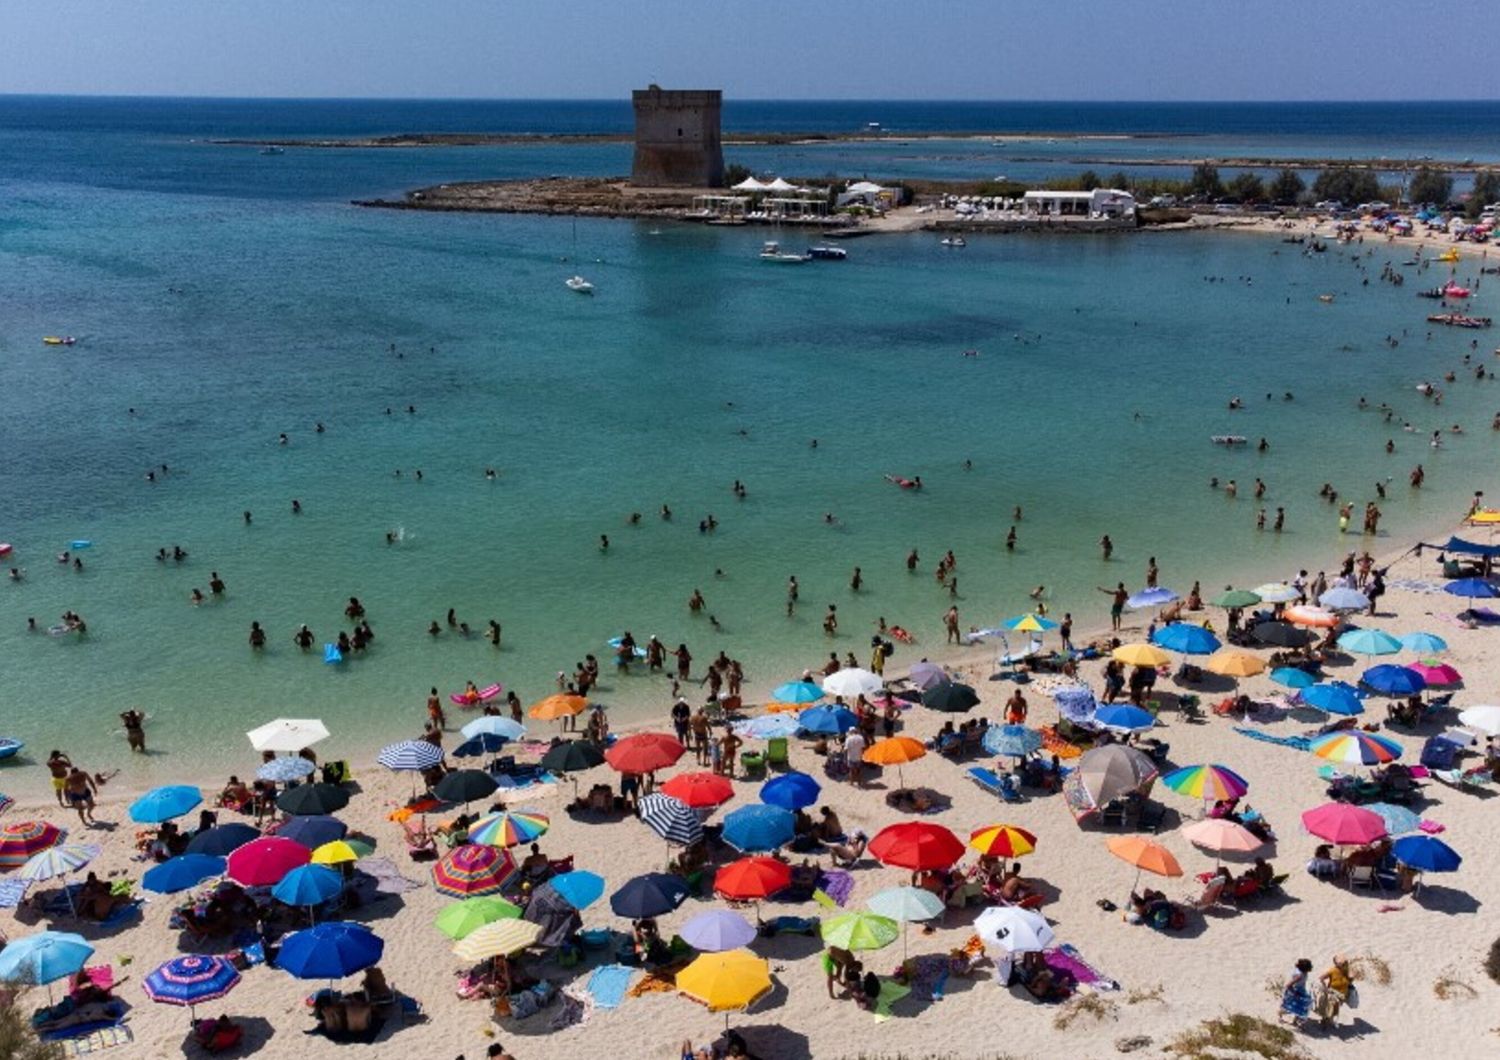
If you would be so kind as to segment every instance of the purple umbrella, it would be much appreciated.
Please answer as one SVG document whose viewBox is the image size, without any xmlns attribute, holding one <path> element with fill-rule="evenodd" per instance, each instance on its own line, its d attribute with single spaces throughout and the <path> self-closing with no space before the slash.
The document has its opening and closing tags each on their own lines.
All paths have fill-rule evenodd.
<svg viewBox="0 0 1500 1060">
<path fill-rule="evenodd" d="M 757 937 L 757 930 L 738 914 L 725 910 L 710 910 L 691 919 L 682 926 L 680 933 L 684 941 L 699 951 L 710 952 L 722 952 L 745 947 Z"/>
</svg>

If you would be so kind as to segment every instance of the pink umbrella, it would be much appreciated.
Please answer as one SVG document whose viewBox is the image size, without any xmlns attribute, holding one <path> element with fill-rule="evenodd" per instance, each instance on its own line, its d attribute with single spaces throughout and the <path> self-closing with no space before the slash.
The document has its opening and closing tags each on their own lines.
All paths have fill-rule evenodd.
<svg viewBox="0 0 1500 1060">
<path fill-rule="evenodd" d="M 1456 684 L 1462 680 L 1462 675 L 1451 665 L 1433 660 L 1426 660 L 1410 664 L 1407 668 L 1421 676 L 1428 686 L 1447 686 Z"/>
<path fill-rule="evenodd" d="M 1347 846 L 1363 846 L 1374 842 L 1386 836 L 1387 830 L 1384 820 L 1372 811 L 1345 803 L 1331 802 L 1302 813 L 1302 822 L 1309 833 L 1335 844 Z"/>
<path fill-rule="evenodd" d="M 273 886 L 294 869 L 310 862 L 312 853 L 308 847 L 284 837 L 268 836 L 247 843 L 231 852 L 226 862 L 227 876 L 245 886 Z"/>
</svg>

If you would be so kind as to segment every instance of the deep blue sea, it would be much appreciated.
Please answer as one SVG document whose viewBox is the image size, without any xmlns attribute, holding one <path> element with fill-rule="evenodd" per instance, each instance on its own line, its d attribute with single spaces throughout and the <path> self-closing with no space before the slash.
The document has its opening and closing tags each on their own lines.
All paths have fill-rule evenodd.
<svg viewBox="0 0 1500 1060">
<path fill-rule="evenodd" d="M 220 137 L 355 136 L 418 130 L 617 131 L 629 128 L 625 103 L 110 100 L 0 97 L 0 535 L 25 579 L 0 585 L 0 734 L 118 762 L 117 713 L 132 704 L 149 711 L 155 755 L 127 766 L 139 784 L 245 764 L 244 729 L 278 715 L 325 717 L 335 734 L 325 751 L 353 755 L 420 730 L 426 690 L 500 681 L 530 702 L 621 629 L 744 659 L 754 696 L 836 650 L 864 656 L 879 616 L 919 634 L 891 663 L 899 668 L 939 641 L 948 596 L 930 574 L 944 549 L 957 553 L 961 623 L 985 626 L 1027 607 L 1026 591 L 1043 584 L 1052 610 L 1098 615 L 1101 584 L 1138 584 L 1151 554 L 1171 587 L 1266 579 L 1353 547 L 1316 491 L 1326 480 L 1360 505 L 1390 479 L 1381 549 L 1459 514 L 1473 488 L 1492 488 L 1499 389 L 1461 377 L 1435 410 L 1412 387 L 1489 354 L 1490 334 L 1426 329 L 1416 289 L 1441 277 L 1412 270 L 1402 290 L 1374 279 L 1390 255 L 1377 245 L 1307 257 L 1271 239 L 1232 235 L 977 239 L 955 253 L 924 233 L 854 241 L 847 261 L 777 269 L 756 260 L 763 232 L 613 221 L 366 211 L 347 202 L 447 180 L 627 171 L 626 144 L 259 152 L 205 142 Z M 1500 105 L 1308 106 L 861 103 L 728 103 L 728 129 L 843 131 L 881 121 L 891 142 L 727 150 L 759 170 L 872 174 L 1016 172 L 1004 158 L 1055 150 L 1048 173 L 1067 172 L 1078 141 L 1011 145 L 900 142 L 900 131 L 955 130 L 1171 134 L 1171 138 L 1108 141 L 1108 151 L 1496 157 Z M 299 622 L 332 640 L 351 594 L 363 599 L 378 639 L 369 654 L 332 667 L 290 643 Z M 1287 508 L 1284 534 L 1257 533 L 1247 488 L 1234 503 L 1206 486 L 1210 476 L 1268 483 L 1267 505 Z M 623 712 L 666 710 L 661 679 L 610 676 L 600 697 Z M 1269 453 L 1214 448 L 1209 434 L 1267 436 Z M 87 638 L 40 633 L 67 609 L 89 620 Z M 1394 427 L 1355 407 L 1360 395 L 1398 407 Z M 91 540 L 79 572 L 54 561 L 73 539 Z M 1457 421 L 1471 430 L 1432 452 L 1425 435 Z M 192 606 L 214 570 L 228 583 L 224 599 Z M 598 286 L 592 299 L 570 294 L 562 280 L 580 270 Z M 1002 547 L 1015 505 L 1025 509 L 1015 553 Z M 505 627 L 499 653 L 477 634 L 491 617 Z M 922 475 L 921 494 L 895 489 L 883 475 Z M 39 771 L 23 762 L 0 788 L 30 784 Z M 266 627 L 270 649 L 249 650 L 250 622 Z M 443 620 L 449 607 L 476 632 L 466 640 Z M 784 609 L 789 575 L 802 585 L 795 616 Z M 1404 485 L 1415 462 L 1429 471 L 1422 492 Z M 175 543 L 190 552 L 182 564 L 152 558 Z M 1489 277 L 1475 310 L 1497 315 Z M 838 636 L 821 632 L 828 605 L 837 604 Z M 1104 532 L 1118 547 L 1107 565 L 1095 545 Z M 44 335 L 77 335 L 74 347 L 43 346 Z M 695 587 L 709 600 L 705 615 L 686 609 Z M 902 560 L 916 546 L 922 572 L 909 576 Z"/>
</svg>

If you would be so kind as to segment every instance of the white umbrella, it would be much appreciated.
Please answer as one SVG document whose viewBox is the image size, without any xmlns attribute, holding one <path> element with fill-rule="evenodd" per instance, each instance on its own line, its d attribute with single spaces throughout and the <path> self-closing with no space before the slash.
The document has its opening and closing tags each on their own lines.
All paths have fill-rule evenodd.
<svg viewBox="0 0 1500 1060">
<path fill-rule="evenodd" d="M 1043 951 L 1055 941 L 1055 935 L 1043 916 L 1033 911 L 1013 906 L 996 906 L 984 910 L 975 921 L 974 928 L 981 940 L 1014 953 Z"/>
<path fill-rule="evenodd" d="M 1250 590 L 1256 595 L 1260 596 L 1263 602 L 1270 603 L 1285 603 L 1299 599 L 1300 593 L 1285 583 L 1267 583 Z"/>
<path fill-rule="evenodd" d="M 883 680 L 877 675 L 861 668 L 846 668 L 824 678 L 822 686 L 826 694 L 848 698 L 853 698 L 863 695 L 872 695 L 881 691 L 883 687 Z"/>
<path fill-rule="evenodd" d="M 295 753 L 329 737 L 330 733 L 322 721 L 317 719 L 297 719 L 281 718 L 246 732 L 253 748 L 258 751 L 265 751 Z"/>
<path fill-rule="evenodd" d="M 1500 706 L 1486 705 L 1481 705 L 1467 708 L 1458 715 L 1459 722 L 1467 727 L 1478 730 L 1489 736 L 1495 736 L 1500 735 Z"/>
</svg>

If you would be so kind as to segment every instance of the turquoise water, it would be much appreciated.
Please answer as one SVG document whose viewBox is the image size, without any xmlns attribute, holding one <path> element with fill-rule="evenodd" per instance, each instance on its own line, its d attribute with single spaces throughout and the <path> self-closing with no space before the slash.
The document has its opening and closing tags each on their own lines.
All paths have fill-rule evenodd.
<svg viewBox="0 0 1500 1060">
<path fill-rule="evenodd" d="M 10 181 L 0 225 L 0 443 L 7 454 L 0 540 L 14 543 L 25 581 L 0 585 L 0 727 L 40 754 L 59 744 L 90 761 L 123 758 L 114 715 L 131 704 L 149 710 L 156 756 L 127 766 L 139 783 L 245 765 L 243 730 L 277 715 L 323 716 L 335 733 L 328 752 L 353 755 L 420 730 L 426 688 L 501 681 L 529 702 L 621 628 L 744 659 L 754 696 L 836 649 L 863 655 L 878 615 L 916 631 L 923 644 L 896 652 L 897 667 L 939 642 L 948 595 L 930 575 L 945 548 L 957 552 L 961 622 L 984 626 L 1024 608 L 1026 590 L 1045 582 L 1053 609 L 1097 616 L 1100 584 L 1138 584 L 1151 553 L 1171 586 L 1271 576 L 1346 547 L 1316 489 L 1326 479 L 1362 505 L 1378 479 L 1394 476 L 1385 525 L 1398 538 L 1441 523 L 1490 479 L 1500 390 L 1462 378 L 1435 411 L 1411 387 L 1459 364 L 1474 333 L 1424 329 L 1417 289 L 1436 275 L 1362 287 L 1351 259 L 1244 236 L 1149 235 L 1093 239 L 980 239 L 953 253 L 925 233 L 852 241 L 849 261 L 783 269 L 756 260 L 763 233 L 683 226 L 363 211 L 312 195 L 248 196 L 113 187 L 101 179 Z M 348 595 L 362 598 L 378 638 L 371 653 L 334 668 L 290 644 L 298 622 L 332 640 Z M 1424 431 L 1458 420 L 1472 430 L 1438 453 L 1396 429 L 1397 456 L 1382 451 L 1391 430 L 1354 406 L 1359 394 L 1392 401 Z M 666 710 L 664 681 L 609 677 L 602 697 L 625 712 Z M 1248 485 L 1258 474 L 1289 515 L 1284 535 L 1256 534 Z M 48 627 L 67 608 L 89 620 L 87 639 L 26 632 L 26 615 Z M 1215 449 L 1206 436 L 1227 431 L 1271 439 L 1269 454 Z M 472 639 L 424 632 L 451 607 L 476 630 Z M 72 538 L 93 539 L 80 573 L 52 561 Z M 190 606 L 213 569 L 229 584 L 224 600 Z M 570 294 L 561 282 L 580 270 L 599 287 L 593 299 Z M 1002 548 L 1014 505 L 1026 509 L 1015 554 Z M 1242 483 L 1235 504 L 1206 488 L 1211 474 Z M 785 616 L 785 582 L 794 573 L 803 587 L 797 615 Z M 820 623 L 827 603 L 838 604 L 840 636 L 826 641 Z M 272 646 L 258 655 L 246 644 L 252 620 L 266 627 Z M 883 474 L 922 475 L 920 495 L 886 484 Z M 698 587 L 723 630 L 685 607 Z M 478 634 L 491 617 L 506 631 L 498 654 Z M 1421 460 L 1429 487 L 1412 494 L 1404 477 Z M 42 347 L 42 334 L 79 335 L 72 349 Z M 182 565 L 151 558 L 175 543 L 191 553 Z M 1104 565 L 1094 542 L 1108 531 L 1116 561 Z M 278 166 L 284 160 L 238 155 L 232 165 Z M 910 547 L 924 556 L 919 577 L 903 568 Z M 1496 315 L 1487 285 L 1476 310 Z M 1397 350 L 1380 340 L 1412 329 Z M 857 563 L 866 589 L 847 588 Z"/>
</svg>

